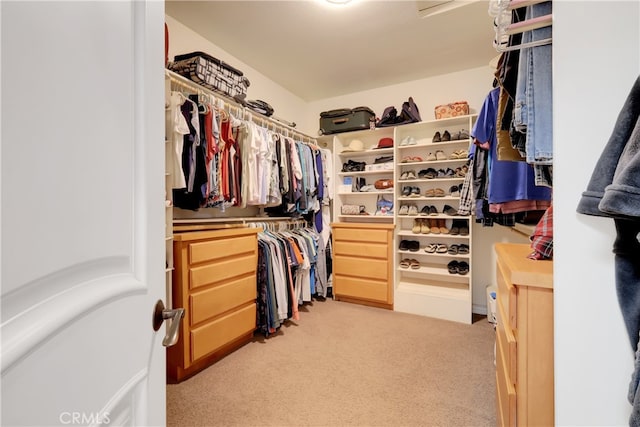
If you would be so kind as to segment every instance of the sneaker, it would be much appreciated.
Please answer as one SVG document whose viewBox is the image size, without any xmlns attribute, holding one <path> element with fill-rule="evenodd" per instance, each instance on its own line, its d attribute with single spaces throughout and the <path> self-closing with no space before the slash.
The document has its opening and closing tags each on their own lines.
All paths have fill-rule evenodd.
<svg viewBox="0 0 640 427">
<path fill-rule="evenodd" d="M 410 204 L 408 210 L 408 215 L 410 216 L 414 216 L 418 215 L 417 205 L 413 204 Z"/>
<path fill-rule="evenodd" d="M 456 216 L 457 214 L 457 210 L 451 206 L 449 205 L 445 205 L 443 209 L 443 213 L 450 216 Z"/>
<path fill-rule="evenodd" d="M 398 215 L 408 215 L 409 209 L 408 205 L 402 204 L 398 212 Z"/>
</svg>

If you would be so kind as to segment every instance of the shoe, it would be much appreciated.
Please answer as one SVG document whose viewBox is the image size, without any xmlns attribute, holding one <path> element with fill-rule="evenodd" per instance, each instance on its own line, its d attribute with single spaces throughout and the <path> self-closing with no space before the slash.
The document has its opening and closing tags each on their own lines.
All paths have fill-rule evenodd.
<svg viewBox="0 0 640 427">
<path fill-rule="evenodd" d="M 442 136 L 441 140 L 444 141 L 450 141 L 451 139 L 451 134 L 446 130 L 445 130 Z"/>
<path fill-rule="evenodd" d="M 443 254 L 448 252 L 448 248 L 446 244 L 438 243 L 437 244 L 436 249 L 436 253 L 438 253 Z"/>
<path fill-rule="evenodd" d="M 435 253 L 435 252 L 437 248 L 437 244 L 435 243 L 430 243 L 432 244 L 428 244 L 424 249 L 425 252 L 428 253 Z"/>
<path fill-rule="evenodd" d="M 434 135 L 432 139 L 432 142 L 441 142 L 441 135 L 439 131 L 437 131 Z"/>
<path fill-rule="evenodd" d="M 469 254 L 469 246 L 465 244 L 462 244 L 458 245 L 458 254 Z"/>
<path fill-rule="evenodd" d="M 425 192 L 425 196 L 428 197 L 435 197 L 435 189 L 427 189 Z"/>
<path fill-rule="evenodd" d="M 443 213 L 450 216 L 456 216 L 457 214 L 457 210 L 449 205 L 445 205 L 443 209 Z"/>
<path fill-rule="evenodd" d="M 431 168 L 428 168 L 425 173 L 424 178 L 429 179 L 433 179 L 437 177 L 438 173 L 435 169 Z"/>
<path fill-rule="evenodd" d="M 451 168 L 447 168 L 445 171 L 445 176 L 446 178 L 450 178 L 454 177 L 455 173 L 454 172 Z"/>
<path fill-rule="evenodd" d="M 413 269 L 419 269 L 420 267 L 420 263 L 415 259 L 411 259 L 410 262 L 410 268 Z"/>
<path fill-rule="evenodd" d="M 439 224 L 437 219 L 430 219 L 432 220 L 428 220 L 430 225 L 430 230 L 432 234 L 440 234 L 440 229 Z"/>
<path fill-rule="evenodd" d="M 408 137 L 403 138 L 400 143 L 399 145 L 401 146 L 416 145 L 416 139 L 411 136 L 406 136 Z"/>
<path fill-rule="evenodd" d="M 416 179 L 416 175 L 414 170 L 410 170 L 406 172 L 407 175 L 405 179 L 411 180 Z"/>
<path fill-rule="evenodd" d="M 420 197 L 420 188 L 418 187 L 411 187 L 411 191 L 409 196 L 412 197 Z"/>
<path fill-rule="evenodd" d="M 401 240 L 399 247 L 399 250 L 404 251 L 408 250 L 408 245 L 409 241 L 407 240 Z"/>
<path fill-rule="evenodd" d="M 418 215 L 417 205 L 413 204 L 410 204 L 408 208 L 408 215 L 410 216 L 414 216 Z"/>
<path fill-rule="evenodd" d="M 448 254 L 452 255 L 456 255 L 458 254 L 459 246 L 455 244 L 451 245 L 450 245 L 448 249 Z"/>
<path fill-rule="evenodd" d="M 425 216 L 429 215 L 429 210 L 430 206 L 428 205 L 426 205 L 422 207 L 419 213 L 420 216 Z"/>
<path fill-rule="evenodd" d="M 409 245 L 408 250 L 412 252 L 416 252 L 420 249 L 420 245 L 418 241 L 412 240 L 413 241 L 409 241 Z"/>
<path fill-rule="evenodd" d="M 407 197 L 411 194 L 411 191 L 413 187 L 408 186 L 404 186 L 402 190 L 402 196 Z"/>
<path fill-rule="evenodd" d="M 408 205 L 404 204 L 402 204 L 398 212 L 398 215 L 408 215 L 409 211 L 409 209 Z"/>
<path fill-rule="evenodd" d="M 420 230 L 421 234 L 429 234 L 430 232 L 430 228 L 428 222 L 428 220 L 424 219 L 420 221 L 421 223 L 421 228 Z"/>
<path fill-rule="evenodd" d="M 400 261 L 400 267 L 403 268 L 409 268 L 410 264 L 410 259 L 406 258 Z"/>
<path fill-rule="evenodd" d="M 456 186 L 451 186 L 449 190 L 449 192 L 450 196 L 455 197 L 459 197 L 460 195 L 459 188 L 456 184 Z"/>
<path fill-rule="evenodd" d="M 463 261 L 458 263 L 457 273 L 461 275 L 466 275 L 469 271 L 469 265 L 467 262 Z"/>
<path fill-rule="evenodd" d="M 439 188 L 436 188 L 434 189 L 435 197 L 444 197 L 445 195 L 445 193 L 443 189 Z"/>
<path fill-rule="evenodd" d="M 469 233 L 469 229 L 465 221 L 462 221 L 461 225 L 457 226 L 459 227 L 459 231 L 461 236 L 467 236 Z"/>
<path fill-rule="evenodd" d="M 459 227 L 455 226 L 457 225 L 452 225 L 452 226 L 449 233 L 451 235 L 459 235 Z"/>
<path fill-rule="evenodd" d="M 408 179 L 408 171 L 405 171 L 404 173 L 403 171 L 399 179 L 401 180 L 405 180 Z"/>
<path fill-rule="evenodd" d="M 439 219 L 438 222 L 438 226 L 441 234 L 449 234 L 449 230 L 446 226 L 446 220 L 444 219 Z"/>
<path fill-rule="evenodd" d="M 417 219 L 414 219 L 412 229 L 412 233 L 416 234 L 420 234 L 421 226 L 421 220 Z"/>
<path fill-rule="evenodd" d="M 439 160 L 446 160 L 447 158 L 447 157 L 442 150 L 437 150 L 435 154 L 436 159 Z"/>
<path fill-rule="evenodd" d="M 437 208 L 434 206 L 429 206 L 429 215 L 432 216 L 437 216 L 438 214 Z"/>
<path fill-rule="evenodd" d="M 436 154 L 435 156 L 434 154 L 430 152 L 430 154 L 429 152 L 426 158 L 427 161 L 433 161 L 437 160 Z"/>
<path fill-rule="evenodd" d="M 459 265 L 458 261 L 455 261 L 455 260 L 448 263 L 447 267 L 450 274 L 457 274 Z"/>
</svg>

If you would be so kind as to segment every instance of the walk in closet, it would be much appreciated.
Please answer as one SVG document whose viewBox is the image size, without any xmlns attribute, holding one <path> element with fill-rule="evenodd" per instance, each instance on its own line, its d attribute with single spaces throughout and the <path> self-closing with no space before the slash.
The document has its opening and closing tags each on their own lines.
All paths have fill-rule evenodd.
<svg viewBox="0 0 640 427">
<path fill-rule="evenodd" d="M 560 1 L 553 4 L 553 19 L 545 12 L 529 21 L 525 9 L 540 2 L 534 0 L 488 1 L 481 10 L 493 35 L 487 40 L 495 58 L 476 67 L 371 89 L 360 89 L 357 79 L 353 80 L 354 91 L 292 100 L 274 89 L 272 97 L 292 110 L 306 112 L 294 118 L 308 135 L 316 135 L 318 114 L 334 108 L 368 106 L 379 115 L 388 107 L 412 95 L 420 109 L 422 120 L 417 123 L 313 137 L 316 142 L 330 151 L 333 167 L 328 219 L 331 249 L 332 275 L 329 288 L 334 299 L 455 321 L 467 327 L 489 311 L 487 296 L 495 289 L 500 336 L 495 375 L 497 389 L 487 389 L 498 399 L 501 422 L 508 425 L 524 415 L 517 401 L 533 395 L 517 391 L 526 384 L 517 377 L 535 357 L 524 348 L 538 325 L 520 317 L 541 311 L 554 314 L 553 322 L 542 325 L 544 345 L 552 351 L 555 376 L 554 399 L 555 423 L 568 424 L 577 419 L 584 424 L 591 420 L 572 407 L 589 406 L 583 411 L 601 424 L 619 424 L 627 404 L 589 387 L 584 372 L 612 390 L 626 384 L 629 372 L 621 367 L 631 357 L 618 341 L 624 334 L 612 285 L 610 243 L 613 231 L 606 226 L 575 215 L 576 198 L 583 191 L 595 160 L 610 133 L 616 110 L 630 87 L 629 74 L 637 73 L 637 55 L 627 58 L 627 52 L 637 52 L 637 4 L 580 4 L 580 11 Z M 552 48 L 553 52 L 553 99 L 537 101 L 553 119 L 553 126 L 542 133 L 553 143 L 553 158 L 548 158 L 545 148 L 532 152 L 533 159 L 499 148 L 487 155 L 515 164 L 508 168 L 537 163 L 533 179 L 541 183 L 552 177 L 545 169 L 553 159 L 556 225 L 563 246 L 556 246 L 567 262 L 553 266 L 553 286 L 548 285 L 550 261 L 532 261 L 527 266 L 545 265 L 542 283 L 524 283 L 515 271 L 522 266 L 514 262 L 511 273 L 503 271 L 514 244 L 529 255 L 532 234 L 542 213 L 550 206 L 550 192 L 528 193 L 532 214 L 512 215 L 506 200 L 493 197 L 516 188 L 518 171 L 478 198 L 486 203 L 466 207 L 462 189 L 475 169 L 495 184 L 500 167 L 481 171 L 475 161 L 480 145 L 487 145 L 492 126 L 502 128 L 502 123 L 487 123 L 495 104 L 501 107 L 500 85 L 506 84 L 498 68 L 501 54 L 514 61 L 527 48 Z M 467 116 L 436 120 L 434 106 L 460 100 L 467 100 L 470 108 Z M 193 36 L 193 50 L 211 48 L 214 55 L 225 52 L 199 38 L 199 33 L 178 30 L 178 49 L 187 50 L 183 35 Z M 543 304 L 509 313 L 515 307 L 531 303 L 525 297 L 525 286 L 547 289 Z M 577 405 L 572 383 L 581 384 L 588 405 Z M 613 54 L 624 65 L 613 70 L 599 60 Z M 603 75 L 611 76 L 614 83 L 606 90 L 592 83 Z M 602 360 L 612 361 L 614 381 L 602 372 Z M 575 252 L 575 236 L 585 236 L 588 245 Z M 248 89 L 249 97 L 269 96 L 255 85 Z M 330 74 L 331 62 L 323 59 L 315 66 Z M 244 66 L 231 49 L 223 59 Z M 431 57 L 434 64 L 443 65 L 447 60 L 444 53 Z M 378 148 L 383 138 L 392 138 L 393 148 Z M 376 188 L 376 181 L 391 180 L 393 187 Z M 532 30 L 550 30 L 553 22 L 553 37 L 540 31 L 530 40 Z M 378 209 L 380 200 L 388 200 L 393 209 Z M 586 363 L 569 356 L 579 349 Z M 170 27 L 179 27 L 177 17 L 168 16 Z M 588 313 L 606 313 L 597 322 Z M 261 70 L 245 68 L 250 78 Z M 201 213 L 189 213 L 190 220 L 200 219 Z M 415 40 L 425 45 L 436 38 Z M 522 10 L 512 23 L 514 9 Z M 499 280 L 511 283 L 497 289 Z M 495 244 L 507 245 L 498 253 Z M 582 118 L 575 122 L 577 107 Z M 373 58 L 369 69 L 377 70 Z M 339 65 L 351 64 L 346 57 Z M 462 28 L 455 23 L 447 29 Z M 620 20 L 624 25 L 608 24 Z"/>
</svg>

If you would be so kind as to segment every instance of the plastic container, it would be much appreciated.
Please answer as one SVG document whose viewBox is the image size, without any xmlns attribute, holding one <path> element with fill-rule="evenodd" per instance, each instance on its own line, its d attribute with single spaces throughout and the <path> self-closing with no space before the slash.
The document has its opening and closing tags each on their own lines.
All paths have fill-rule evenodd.
<svg viewBox="0 0 640 427">
<path fill-rule="evenodd" d="M 490 323 L 495 324 L 497 323 L 496 310 L 497 290 L 494 285 L 487 285 L 486 290 L 487 294 L 486 298 L 487 302 L 487 319 Z"/>
</svg>

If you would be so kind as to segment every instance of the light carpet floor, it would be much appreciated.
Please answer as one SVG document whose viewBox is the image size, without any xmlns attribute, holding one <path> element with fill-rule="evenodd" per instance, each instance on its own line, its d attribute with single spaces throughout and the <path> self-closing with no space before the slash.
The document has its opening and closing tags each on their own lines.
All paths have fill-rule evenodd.
<svg viewBox="0 0 640 427">
<path fill-rule="evenodd" d="M 182 383 L 167 385 L 167 426 L 496 426 L 495 401 L 494 330 L 484 317 L 468 325 L 326 299 L 301 306 L 300 321 L 288 321 L 278 333 L 266 338 L 257 334 L 253 341 Z"/>
</svg>

